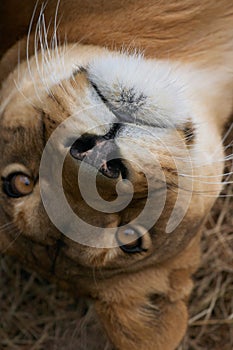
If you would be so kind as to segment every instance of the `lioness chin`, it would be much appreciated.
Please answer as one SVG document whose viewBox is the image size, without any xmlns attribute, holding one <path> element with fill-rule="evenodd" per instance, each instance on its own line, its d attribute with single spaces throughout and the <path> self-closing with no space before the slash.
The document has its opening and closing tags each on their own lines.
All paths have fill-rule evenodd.
<svg viewBox="0 0 233 350">
<path fill-rule="evenodd" d="M 2 252 L 16 256 L 23 262 L 49 279 L 72 291 L 76 295 L 90 299 L 114 349 L 171 350 L 176 348 L 184 335 L 187 324 L 187 301 L 192 288 L 191 275 L 199 265 L 199 242 L 202 225 L 209 211 L 222 188 L 221 179 L 224 163 L 224 155 L 221 140 L 223 128 L 232 110 L 233 75 L 232 57 L 233 28 L 221 20 L 232 16 L 233 8 L 229 6 L 220 13 L 214 8 L 214 20 L 226 37 L 223 44 L 216 34 L 216 48 L 209 45 L 204 53 L 202 44 L 194 59 L 185 50 L 166 58 L 164 46 L 158 53 L 134 53 L 110 48 L 108 36 L 92 40 L 91 45 L 80 44 L 80 23 L 74 23 L 72 12 L 73 1 L 60 7 L 70 14 L 74 28 L 65 18 L 58 29 L 66 38 L 66 43 L 60 43 L 57 32 L 46 26 L 42 8 L 34 30 L 31 25 L 28 36 L 20 41 L 22 59 L 18 60 L 18 43 L 7 51 L 1 62 L 2 83 L 1 92 L 0 143 L 1 154 L 0 166 L 1 178 L 0 215 L 1 232 L 0 247 Z M 150 5 L 152 13 L 158 11 L 161 5 L 179 18 L 188 8 L 190 15 L 199 9 L 200 22 L 202 5 L 195 5 L 189 0 L 174 6 L 170 3 Z M 144 2 L 126 1 L 125 12 L 134 9 L 133 15 L 140 20 L 140 7 L 145 8 Z M 103 15 L 108 11 L 124 12 L 114 1 L 111 5 L 104 2 Z M 100 2 L 96 1 L 87 17 L 99 19 Z M 129 42 L 122 37 L 116 35 L 116 47 Z M 53 0 L 48 5 L 47 16 L 56 12 Z M 173 26 L 182 32 L 182 24 L 177 20 Z M 168 42 L 167 54 L 176 45 Z M 151 20 L 152 14 L 145 13 L 144 20 Z M 78 30 L 67 31 L 67 25 Z M 211 39 L 203 35 L 208 44 Z M 109 23 L 103 23 L 109 31 Z M 128 22 L 122 19 L 125 28 Z M 136 34 L 143 35 L 143 29 Z"/>
</svg>

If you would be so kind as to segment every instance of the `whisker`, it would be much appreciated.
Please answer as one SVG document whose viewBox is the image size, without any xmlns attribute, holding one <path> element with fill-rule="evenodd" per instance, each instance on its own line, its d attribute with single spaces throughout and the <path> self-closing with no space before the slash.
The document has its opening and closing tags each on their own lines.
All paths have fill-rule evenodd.
<svg viewBox="0 0 233 350">
<path fill-rule="evenodd" d="M 233 129 L 233 124 L 232 122 L 229 128 L 226 132 L 223 138 L 222 139 L 222 143 L 224 143 L 227 138 L 231 133 Z M 233 144 L 233 141 L 231 141 L 231 144 Z"/>
<path fill-rule="evenodd" d="M 57 57 L 59 57 L 59 55 L 57 43 L 58 43 L 57 36 L 57 30 L 59 26 L 59 21 L 57 24 L 58 13 L 60 4 L 60 0 L 58 0 L 57 3 L 55 11 L 54 24 L 54 31 L 53 38 L 55 45 L 55 52 L 57 53 Z"/>
<path fill-rule="evenodd" d="M 220 182 L 222 181 L 217 182 L 205 181 L 197 180 L 187 179 L 193 182 L 197 182 L 201 184 L 217 185 L 223 184 L 221 185 L 232 184 L 233 182 L 233 181 Z"/>
<path fill-rule="evenodd" d="M 46 72 L 46 67 L 49 67 L 49 59 L 51 62 L 52 58 L 50 54 L 49 47 L 46 51 L 46 45 L 48 45 L 46 37 L 46 32 L 44 15 L 42 11 L 41 10 L 40 16 L 38 22 L 38 29 L 37 33 L 39 37 L 40 48 L 42 60 L 41 65 L 37 64 L 39 76 L 44 87 L 47 92 L 49 93 L 50 91 L 49 87 L 47 83 L 46 78 L 49 73 L 49 69 L 48 68 Z M 35 54 L 37 62 L 38 62 L 38 57 L 37 52 L 36 50 Z"/>
<path fill-rule="evenodd" d="M 220 177 L 224 176 L 233 175 L 233 172 L 228 172 L 223 174 L 217 175 L 208 175 L 210 176 L 206 175 L 191 175 L 183 173 L 179 173 L 180 176 L 194 178 L 213 178 Z"/>
<path fill-rule="evenodd" d="M 96 275 L 96 271 L 95 273 L 96 268 L 93 264 L 92 270 L 93 280 L 96 287 L 97 289 L 98 287 L 98 285 Z"/>
<path fill-rule="evenodd" d="M 15 227 L 14 229 L 9 232 L 11 233 L 15 233 L 15 232 L 17 233 L 13 240 L 1 251 L 2 254 L 6 252 L 6 251 L 10 249 L 10 248 L 16 241 L 20 236 L 22 233 L 18 230 L 19 229 Z"/>
<path fill-rule="evenodd" d="M 231 194 L 216 194 L 216 190 L 204 190 L 200 191 L 191 189 L 185 188 L 181 186 L 171 182 L 167 183 L 168 188 L 174 192 L 174 193 L 178 194 L 178 191 L 181 190 L 186 191 L 190 193 L 192 193 L 196 195 L 200 195 L 204 197 L 215 198 L 217 199 L 218 197 L 222 198 L 229 197 L 233 197 L 233 193 Z M 177 189 L 177 191 L 174 191 L 174 189 Z"/>
<path fill-rule="evenodd" d="M 36 85 L 35 79 L 32 73 L 30 61 L 30 41 L 30 37 L 32 32 L 32 28 L 35 17 L 35 15 L 38 5 L 38 0 L 37 0 L 33 10 L 32 16 L 30 21 L 29 26 L 27 38 L 26 47 L 26 57 L 28 69 L 29 74 L 31 78 L 35 91 L 36 94 L 38 98 L 39 101 L 40 99 L 40 97 L 37 90 Z"/>
<path fill-rule="evenodd" d="M 0 232 L 6 229 L 7 228 L 11 227 L 9 226 L 14 226 L 14 222 L 10 221 L 12 222 L 9 222 L 0 226 Z"/>
<path fill-rule="evenodd" d="M 17 73 L 18 81 L 20 81 L 20 67 L 21 63 L 20 50 L 20 40 L 18 43 L 18 51 L 17 66 Z"/>
</svg>

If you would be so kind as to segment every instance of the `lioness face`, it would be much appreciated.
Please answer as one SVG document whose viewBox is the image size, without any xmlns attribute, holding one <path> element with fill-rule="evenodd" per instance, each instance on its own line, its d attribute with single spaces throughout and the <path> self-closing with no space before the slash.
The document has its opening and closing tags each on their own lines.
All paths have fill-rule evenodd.
<svg viewBox="0 0 233 350">
<path fill-rule="evenodd" d="M 140 303 L 144 304 L 148 295 L 168 293 L 171 287 L 170 272 L 164 266 L 186 248 L 195 236 L 220 189 L 219 178 L 223 167 L 213 162 L 213 157 L 222 158 L 219 132 L 216 124 L 201 123 L 202 118 L 208 120 L 208 114 L 202 105 L 194 105 L 198 95 L 203 93 L 191 87 L 190 81 L 195 75 L 190 67 L 184 67 L 163 61 L 146 60 L 141 56 L 113 53 L 98 48 L 74 45 L 61 47 L 54 51 L 38 53 L 27 62 L 23 62 L 4 82 L 1 93 L 0 146 L 1 151 L 0 168 L 1 175 L 0 224 L 5 226 L 2 248 L 15 254 L 14 244 L 19 244 L 20 249 L 25 249 L 24 261 L 32 265 L 36 263 L 40 271 L 49 266 L 48 275 L 53 275 L 64 283 L 74 280 L 74 290 L 78 286 L 78 292 L 98 299 L 112 286 L 124 282 L 127 292 L 131 289 L 132 296 L 141 295 Z M 98 284 L 92 283 L 94 268 Z M 65 265 L 68 261 L 72 268 L 68 271 Z M 155 265 L 161 272 L 152 272 Z M 141 283 L 146 284 L 144 289 L 139 288 Z M 183 297 L 188 296 L 189 286 Z M 179 334 L 174 344 L 180 340 Z"/>
</svg>

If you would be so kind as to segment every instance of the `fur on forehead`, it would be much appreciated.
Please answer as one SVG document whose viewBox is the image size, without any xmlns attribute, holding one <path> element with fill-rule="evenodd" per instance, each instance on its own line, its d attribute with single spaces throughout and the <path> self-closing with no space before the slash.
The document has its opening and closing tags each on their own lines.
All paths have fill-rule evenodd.
<svg viewBox="0 0 233 350">
<path fill-rule="evenodd" d="M 114 112 L 118 118 L 128 121 L 127 116 L 136 122 L 139 120 L 146 124 L 158 127 L 175 127 L 186 122 L 190 116 L 190 104 L 188 107 L 186 92 L 186 84 L 184 79 L 182 79 L 181 69 L 174 63 L 168 61 L 150 60 L 144 59 L 142 55 L 109 54 L 104 57 L 99 57 L 90 63 L 87 70 L 89 79 L 96 88 L 106 103 Z"/>
<path fill-rule="evenodd" d="M 42 91 L 49 93 L 54 86 L 70 79 L 72 75 L 80 71 L 81 67 L 85 68 L 88 78 L 102 98 L 109 109 L 117 117 L 118 121 L 147 125 L 162 128 L 173 127 L 178 127 L 184 124 L 192 118 L 190 96 L 188 92 L 189 86 L 186 71 L 176 62 L 146 59 L 140 54 L 131 55 L 124 53 L 109 52 L 105 49 L 90 47 L 86 55 L 85 48 L 81 45 L 75 45 L 71 47 L 69 45 L 60 48 L 55 53 L 52 49 L 48 54 L 46 50 L 39 52 L 27 62 L 22 63 L 21 68 L 17 68 L 11 79 L 16 81 L 17 85 L 17 89 L 11 89 L 6 97 L 4 105 L 6 105 L 14 93 L 19 89 L 26 97 L 28 92 L 24 91 L 24 87 L 31 83 L 31 87 L 29 91 L 35 90 L 35 95 L 40 99 Z M 17 73 L 26 68 L 27 74 L 19 74 Z M 17 76 L 21 76 L 18 82 Z"/>
</svg>

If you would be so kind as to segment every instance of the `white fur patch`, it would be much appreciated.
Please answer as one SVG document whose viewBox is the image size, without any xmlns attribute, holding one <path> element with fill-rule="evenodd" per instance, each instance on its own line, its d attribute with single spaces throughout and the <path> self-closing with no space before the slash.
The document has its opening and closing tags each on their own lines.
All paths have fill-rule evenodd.
<svg viewBox="0 0 233 350">
<path fill-rule="evenodd" d="M 129 56 L 121 54 L 109 54 L 96 59 L 88 66 L 88 75 L 90 80 L 98 89 L 101 94 L 107 102 L 106 102 L 119 118 L 125 121 L 137 123 L 138 120 L 148 125 L 159 127 L 175 127 L 187 121 L 190 117 L 190 109 L 187 103 L 186 88 L 184 81 L 180 78 L 179 69 L 176 69 L 175 65 L 166 61 L 146 60 L 140 55 Z"/>
</svg>

